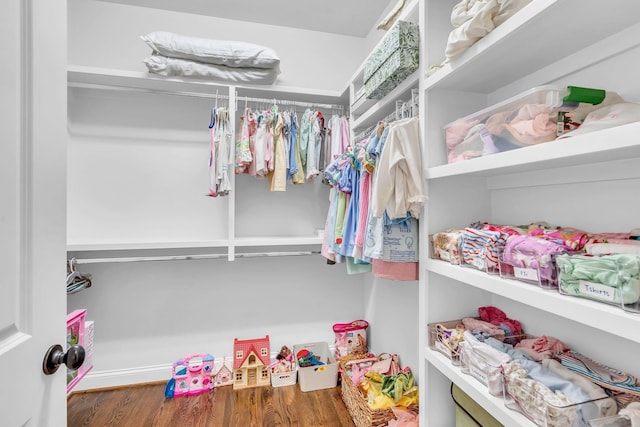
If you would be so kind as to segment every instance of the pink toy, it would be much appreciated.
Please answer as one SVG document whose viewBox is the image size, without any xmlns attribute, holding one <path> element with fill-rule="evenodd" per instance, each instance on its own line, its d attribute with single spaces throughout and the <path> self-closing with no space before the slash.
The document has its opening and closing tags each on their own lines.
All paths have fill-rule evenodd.
<svg viewBox="0 0 640 427">
<path fill-rule="evenodd" d="M 72 346 L 76 345 L 85 346 L 85 326 L 86 308 L 74 311 L 67 316 L 67 349 Z M 67 369 L 67 393 L 71 392 L 77 383 L 92 369 L 92 365 L 89 363 L 84 363 L 76 370 Z"/>
<path fill-rule="evenodd" d="M 367 334 L 368 322 L 364 320 L 356 320 L 349 323 L 342 324 L 338 323 L 333 325 L 333 329 L 335 336 L 335 353 L 336 359 L 355 353 L 362 354 L 367 353 L 368 349 L 367 344 Z"/>
<path fill-rule="evenodd" d="M 172 378 L 168 383 L 165 390 L 165 397 L 174 397 L 186 395 L 196 395 L 212 389 L 214 385 L 213 380 L 214 358 L 212 355 L 203 353 L 196 353 L 176 361 L 173 365 L 173 373 Z"/>
</svg>

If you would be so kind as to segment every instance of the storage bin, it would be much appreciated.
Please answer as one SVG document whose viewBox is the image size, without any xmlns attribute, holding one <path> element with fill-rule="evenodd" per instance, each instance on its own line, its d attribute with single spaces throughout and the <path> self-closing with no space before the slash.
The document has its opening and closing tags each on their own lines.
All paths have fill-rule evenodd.
<svg viewBox="0 0 640 427">
<path fill-rule="evenodd" d="M 559 289 L 560 294 L 592 299 L 604 303 L 616 305 L 629 312 L 640 313 L 640 256 L 632 254 L 593 255 L 587 254 L 560 254 L 555 257 Z"/>
<path fill-rule="evenodd" d="M 459 238 L 459 243 L 460 265 L 464 267 L 472 267 L 490 274 L 500 275 L 499 258 L 506 243 L 509 234 L 503 231 L 492 229 L 479 229 L 466 227 Z"/>
<path fill-rule="evenodd" d="M 455 415 L 456 427 L 502 427 L 503 425 L 499 422 L 488 412 L 464 392 L 456 385 L 452 382 L 451 389 L 451 395 L 455 405 Z"/>
<path fill-rule="evenodd" d="M 430 248 L 430 258 L 442 260 L 458 266 L 460 263 L 459 240 L 463 230 L 448 230 L 444 232 L 439 232 L 429 236 Z"/>
<path fill-rule="evenodd" d="M 541 393 L 539 386 L 528 378 L 521 378 L 505 375 L 503 370 L 504 403 L 507 408 L 520 412 L 537 425 L 548 427 L 571 427 L 577 425 L 585 425 L 593 419 L 602 418 L 600 414 L 604 408 L 609 408 L 614 411 L 621 407 L 634 398 L 625 393 L 617 393 L 611 396 L 586 400 L 582 402 L 571 402 L 564 394 L 556 392 Z"/>
<path fill-rule="evenodd" d="M 467 341 L 460 342 L 460 351 L 461 371 L 466 374 L 472 376 L 482 384 L 487 387 L 489 393 L 495 396 L 502 396 L 503 392 L 502 381 L 502 374 L 499 360 L 491 360 L 486 354 L 482 354 L 481 346 L 473 346 Z M 512 342 L 519 342 L 524 339 L 535 339 L 536 337 L 526 334 L 509 337 Z M 511 358 L 501 354 L 505 361 Z"/>
<path fill-rule="evenodd" d="M 350 373 L 351 372 L 350 365 L 355 364 L 362 366 L 370 367 L 377 358 L 369 354 L 356 355 L 352 354 L 340 360 L 341 370 L 341 393 L 343 401 L 356 427 L 363 427 L 386 426 L 388 422 L 395 419 L 392 408 L 380 409 L 371 409 L 368 403 L 358 387 L 353 382 Z M 407 409 L 415 413 L 419 413 L 419 404 L 411 404 Z"/>
<path fill-rule="evenodd" d="M 92 363 L 94 351 L 94 340 L 95 322 L 92 320 L 85 320 L 85 346 L 84 344 L 86 355 L 84 364 L 89 368 L 92 367 Z"/>
<path fill-rule="evenodd" d="M 363 75 L 366 97 L 370 99 L 381 99 L 397 86 L 418 68 L 419 62 L 419 28 L 417 24 L 406 21 L 397 21 L 384 37 L 380 43 L 368 57 L 364 66 Z"/>
<path fill-rule="evenodd" d="M 555 266 L 554 255 L 569 252 L 564 246 L 549 240 L 534 236 L 521 235 L 517 236 L 510 236 L 501 251 L 499 265 L 500 277 L 514 279 L 539 286 L 546 289 L 557 289 L 557 272 Z"/>
<path fill-rule="evenodd" d="M 559 111 L 567 112 L 575 107 L 563 107 L 563 99 L 570 91 L 554 86 L 540 86 L 532 89 L 512 98 L 467 116 L 458 119 L 444 126 L 445 141 L 448 153 L 448 164 L 518 148 L 551 141 L 557 138 L 559 122 Z M 564 126 L 564 120 L 560 125 Z"/>
<path fill-rule="evenodd" d="M 459 343 L 463 340 L 464 326 L 461 319 L 427 324 L 428 326 L 428 343 L 430 349 L 437 351 L 441 353 L 451 360 L 454 365 L 459 365 Z"/>
<path fill-rule="evenodd" d="M 271 379 L 271 383 L 272 387 L 277 387 L 295 385 L 297 381 L 297 370 L 292 370 L 294 371 L 284 372 L 278 373 L 272 372 L 270 377 Z"/>
<path fill-rule="evenodd" d="M 298 381 L 301 391 L 305 392 L 322 389 L 332 388 L 337 386 L 338 372 L 338 364 L 331 353 L 327 342 L 316 342 L 312 343 L 293 345 L 293 353 L 295 357 L 301 350 L 305 349 L 311 352 L 323 364 L 319 365 L 304 367 L 300 367 L 296 356 L 296 366 L 298 366 Z"/>
</svg>

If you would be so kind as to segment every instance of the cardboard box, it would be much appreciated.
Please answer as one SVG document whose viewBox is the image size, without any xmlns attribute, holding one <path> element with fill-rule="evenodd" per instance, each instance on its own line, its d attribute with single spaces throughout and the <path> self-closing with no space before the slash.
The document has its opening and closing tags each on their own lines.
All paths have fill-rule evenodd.
<svg viewBox="0 0 640 427">
<path fill-rule="evenodd" d="M 316 343 L 299 344 L 293 346 L 293 353 L 296 358 L 296 364 L 298 367 L 298 381 L 301 391 L 305 392 L 336 387 L 338 376 L 338 364 L 331 353 L 327 342 L 314 342 Z M 300 367 L 297 358 L 298 353 L 304 349 L 309 351 L 323 364 L 305 367 Z"/>
</svg>

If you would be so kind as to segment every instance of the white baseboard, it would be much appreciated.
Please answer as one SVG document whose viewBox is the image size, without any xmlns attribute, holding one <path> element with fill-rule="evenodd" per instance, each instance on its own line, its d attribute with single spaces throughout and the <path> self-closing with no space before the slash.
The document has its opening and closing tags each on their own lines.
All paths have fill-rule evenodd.
<svg viewBox="0 0 640 427">
<path fill-rule="evenodd" d="M 96 371 L 92 369 L 74 388 L 73 391 L 89 390 L 116 387 L 132 385 L 153 382 L 167 381 L 171 378 L 172 372 L 172 364 L 161 365 L 105 371 Z"/>
</svg>

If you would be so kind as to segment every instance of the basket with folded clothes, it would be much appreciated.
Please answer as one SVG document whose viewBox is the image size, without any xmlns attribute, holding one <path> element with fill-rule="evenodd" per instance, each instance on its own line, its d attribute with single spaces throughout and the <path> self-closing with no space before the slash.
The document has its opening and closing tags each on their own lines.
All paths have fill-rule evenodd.
<svg viewBox="0 0 640 427">
<path fill-rule="evenodd" d="M 445 139 L 448 155 L 448 163 L 452 163 L 552 141 L 562 134 L 578 128 L 584 118 L 609 96 L 604 90 L 569 86 L 565 88 L 553 86 L 540 86 L 497 104 L 449 123 L 444 128 Z M 611 94 L 613 98 L 619 98 L 618 94 Z"/>
</svg>

